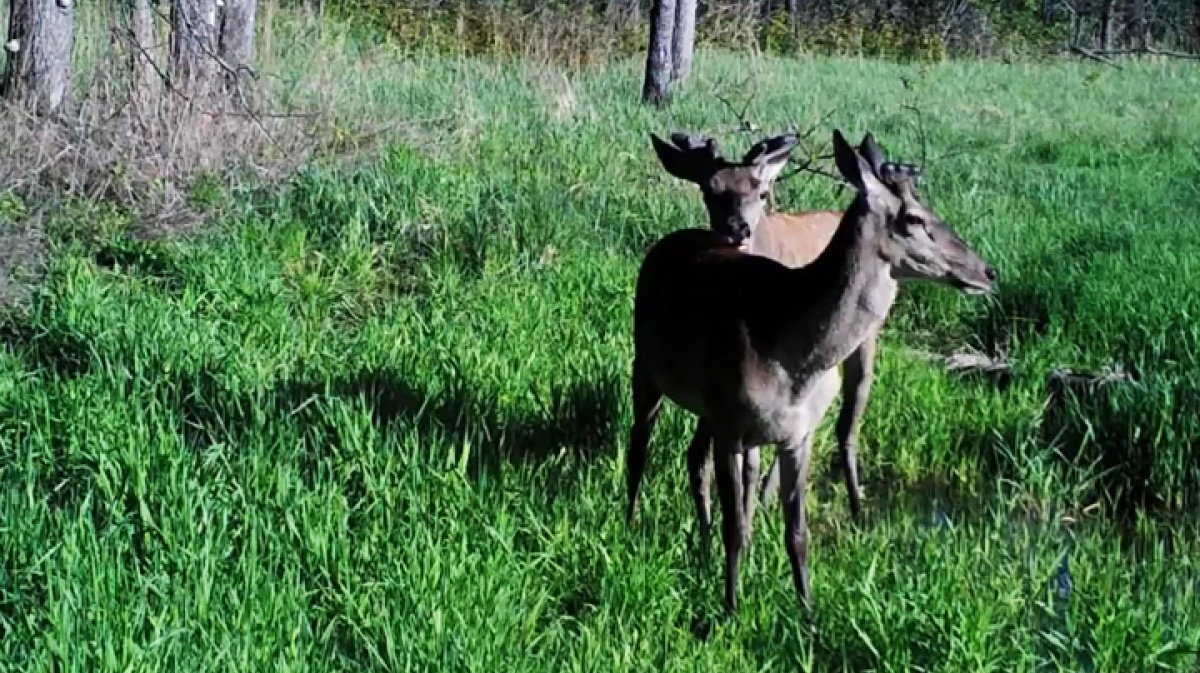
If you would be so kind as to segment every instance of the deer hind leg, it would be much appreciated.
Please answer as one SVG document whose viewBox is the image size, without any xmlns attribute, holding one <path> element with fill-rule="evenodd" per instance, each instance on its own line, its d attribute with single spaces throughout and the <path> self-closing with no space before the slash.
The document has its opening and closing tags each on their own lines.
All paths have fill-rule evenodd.
<svg viewBox="0 0 1200 673">
<path fill-rule="evenodd" d="M 743 495 L 743 527 L 748 545 L 752 534 L 754 517 L 758 499 L 757 490 L 758 481 L 760 476 L 760 450 L 758 446 L 746 446 L 744 450 L 742 463 Z"/>
<path fill-rule="evenodd" d="M 699 417 L 692 440 L 689 445 L 687 458 L 689 478 L 689 484 L 697 518 L 702 558 L 707 559 L 711 542 L 711 473 L 709 460 L 712 447 L 712 430 L 705 418 Z"/>
<path fill-rule="evenodd" d="M 630 522 L 635 511 L 639 497 L 641 484 L 646 464 L 649 439 L 660 410 L 663 394 L 654 382 L 647 367 L 635 357 L 632 375 L 633 419 L 630 435 L 629 446 L 626 454 L 627 500 L 626 523 Z"/>
<path fill-rule="evenodd" d="M 722 512 L 722 535 L 726 553 L 725 576 L 725 605 L 730 612 L 736 612 L 738 603 L 738 576 L 741 553 L 746 541 L 745 530 L 743 480 L 739 465 L 740 444 L 736 433 L 725 432 L 718 428 L 714 428 L 713 441 L 713 456 L 718 493 Z"/>
<path fill-rule="evenodd" d="M 761 499 L 764 507 L 770 507 L 773 503 L 778 491 L 780 484 L 780 459 L 777 453 L 774 459 L 761 488 Z"/>
<path fill-rule="evenodd" d="M 867 405 L 871 388 L 876 347 L 876 334 L 867 338 L 853 354 L 843 364 L 842 405 L 835 429 L 839 448 L 840 466 L 835 458 L 832 472 L 836 473 L 839 466 L 845 479 L 852 517 L 859 520 L 862 510 L 856 450 L 861 421 Z"/>
</svg>

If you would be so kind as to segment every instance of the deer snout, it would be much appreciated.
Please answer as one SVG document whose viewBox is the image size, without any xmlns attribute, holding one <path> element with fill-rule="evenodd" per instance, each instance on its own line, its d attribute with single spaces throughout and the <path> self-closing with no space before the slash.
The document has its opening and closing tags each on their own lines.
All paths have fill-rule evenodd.
<svg viewBox="0 0 1200 673">
<path fill-rule="evenodd" d="M 994 267 L 987 265 L 984 270 L 985 277 L 991 282 L 995 282 L 997 278 L 997 273 Z"/>
<path fill-rule="evenodd" d="M 732 235 L 740 242 L 744 241 L 750 238 L 752 232 L 750 224 L 745 219 L 736 219 L 729 222 L 728 228 Z"/>
</svg>

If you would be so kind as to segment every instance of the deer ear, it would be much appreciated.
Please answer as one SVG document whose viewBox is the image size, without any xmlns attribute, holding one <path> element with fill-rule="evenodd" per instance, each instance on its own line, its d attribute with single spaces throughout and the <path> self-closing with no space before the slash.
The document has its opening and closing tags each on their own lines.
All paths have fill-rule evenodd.
<svg viewBox="0 0 1200 673">
<path fill-rule="evenodd" d="M 869 196 L 876 194 L 885 189 L 867 160 L 847 142 L 840 130 L 835 129 L 833 133 L 833 141 L 835 160 L 838 170 L 847 182 L 860 192 Z"/>
<path fill-rule="evenodd" d="M 865 159 L 876 177 L 882 178 L 881 169 L 885 162 L 883 152 L 874 139 L 872 133 L 866 132 L 859 146 L 858 151 L 861 156 Z"/>
<path fill-rule="evenodd" d="M 700 184 L 710 172 L 711 164 L 701 165 L 708 163 L 699 161 L 695 153 L 686 152 L 672 144 L 666 142 L 651 132 L 650 138 L 657 157 L 664 168 L 669 173 L 677 178 Z"/>
</svg>

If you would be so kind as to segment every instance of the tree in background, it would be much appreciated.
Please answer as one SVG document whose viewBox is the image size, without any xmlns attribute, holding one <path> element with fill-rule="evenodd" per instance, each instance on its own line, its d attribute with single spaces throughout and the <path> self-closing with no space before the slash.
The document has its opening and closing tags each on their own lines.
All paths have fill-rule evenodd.
<svg viewBox="0 0 1200 673">
<path fill-rule="evenodd" d="M 0 89 L 4 97 L 33 109 L 39 114 L 47 115 L 56 112 L 71 98 L 72 88 L 73 30 L 73 9 L 71 0 L 11 0 L 9 30 L 5 46 L 8 56 L 8 64 Z"/>
<path fill-rule="evenodd" d="M 187 94 L 206 93 L 211 90 L 217 68 L 216 57 L 218 45 L 219 18 L 217 0 L 174 0 L 171 7 L 171 29 L 170 52 L 171 82 L 174 88 Z"/>
<path fill-rule="evenodd" d="M 654 0 L 650 23 L 650 33 L 643 90 L 643 101 L 655 105 L 663 105 L 669 100 L 672 83 L 684 80 L 689 73 L 694 47 L 696 8 L 696 0 Z"/>
<path fill-rule="evenodd" d="M 684 81 L 690 72 L 694 48 L 697 4 L 697 0 L 676 0 L 676 12 L 672 43 L 672 59 L 673 63 L 672 82 Z"/>
<path fill-rule="evenodd" d="M 219 56 L 228 69 L 230 76 L 236 79 L 253 62 L 254 50 L 256 0 L 225 0 L 221 13 L 221 24 L 219 40 Z"/>
<path fill-rule="evenodd" d="M 216 93 L 222 80 L 231 91 L 238 87 L 241 76 L 253 62 L 257 4 L 257 0 L 173 0 L 171 8 L 171 50 L 170 67 L 172 86 L 188 95 Z"/>
</svg>

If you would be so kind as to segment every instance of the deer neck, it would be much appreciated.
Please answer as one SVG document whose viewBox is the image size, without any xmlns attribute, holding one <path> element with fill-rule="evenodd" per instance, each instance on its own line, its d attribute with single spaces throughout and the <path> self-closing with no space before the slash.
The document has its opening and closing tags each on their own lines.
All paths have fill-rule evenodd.
<svg viewBox="0 0 1200 673">
<path fill-rule="evenodd" d="M 810 297 L 808 310 L 799 312 L 786 330 L 784 348 L 792 354 L 789 370 L 813 372 L 823 371 L 837 365 L 852 353 L 888 314 L 896 295 L 897 284 L 882 254 L 882 245 L 886 234 L 868 214 L 867 201 L 860 195 L 845 213 L 829 245 L 809 266 L 792 271 L 795 283 L 793 296 Z"/>
</svg>

